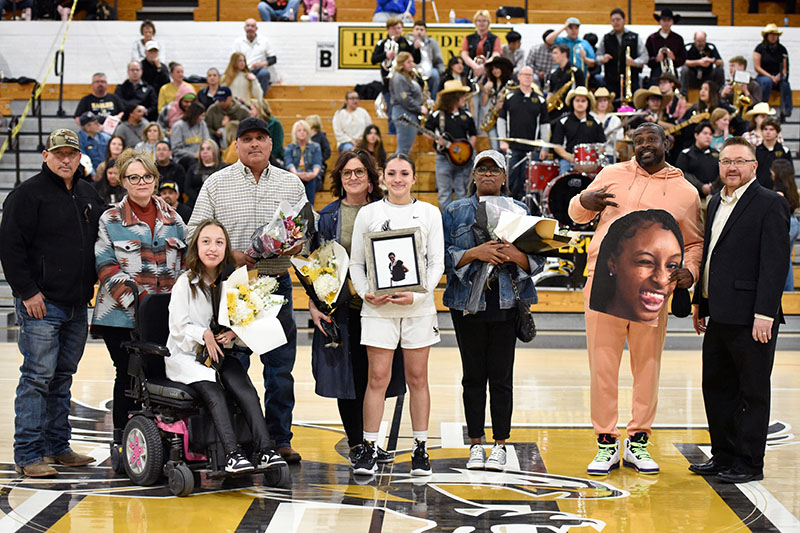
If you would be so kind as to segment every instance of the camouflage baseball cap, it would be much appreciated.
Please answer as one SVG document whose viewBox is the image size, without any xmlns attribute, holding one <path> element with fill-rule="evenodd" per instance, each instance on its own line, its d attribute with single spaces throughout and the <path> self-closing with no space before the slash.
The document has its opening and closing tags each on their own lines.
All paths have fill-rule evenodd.
<svg viewBox="0 0 800 533">
<path fill-rule="evenodd" d="M 54 131 L 49 135 L 48 142 L 48 146 L 47 150 L 50 151 L 62 147 L 67 147 L 74 148 L 80 151 L 80 144 L 78 136 L 74 131 L 67 129 L 59 129 Z"/>
</svg>

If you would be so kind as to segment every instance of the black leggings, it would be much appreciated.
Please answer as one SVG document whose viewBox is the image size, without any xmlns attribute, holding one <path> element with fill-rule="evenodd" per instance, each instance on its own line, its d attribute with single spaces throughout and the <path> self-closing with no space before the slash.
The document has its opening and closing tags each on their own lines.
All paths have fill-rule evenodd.
<svg viewBox="0 0 800 533">
<path fill-rule="evenodd" d="M 132 329 L 106 326 L 96 326 L 102 336 L 115 367 L 115 378 L 113 390 L 113 396 L 112 415 L 114 430 L 122 431 L 127 423 L 129 411 L 140 409 L 140 403 L 126 396 L 125 391 L 130 385 L 130 377 L 128 373 L 129 353 L 120 345 L 125 341 L 131 341 Z"/>
<path fill-rule="evenodd" d="M 224 358 L 222 365 L 219 370 L 219 375 L 222 385 L 216 382 L 200 381 L 191 384 L 192 388 L 199 394 L 209 411 L 218 434 L 222 441 L 226 455 L 238 449 L 238 444 L 229 411 L 226 396 L 226 391 L 232 392 L 246 419 L 252 433 L 255 450 L 265 450 L 273 447 L 268 431 L 257 392 L 243 367 L 237 358 L 230 356 Z"/>
<path fill-rule="evenodd" d="M 353 447 L 363 442 L 363 402 L 368 380 L 368 363 L 366 347 L 360 343 L 361 331 L 361 324 L 360 309 L 350 309 L 349 310 L 349 347 L 356 399 L 336 399 L 340 415 L 348 440 L 349 447 Z"/>
</svg>

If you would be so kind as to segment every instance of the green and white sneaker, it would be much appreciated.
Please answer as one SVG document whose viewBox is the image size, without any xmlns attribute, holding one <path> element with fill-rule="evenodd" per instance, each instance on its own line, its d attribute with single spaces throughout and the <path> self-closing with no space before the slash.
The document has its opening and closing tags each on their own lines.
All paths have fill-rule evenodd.
<svg viewBox="0 0 800 533">
<path fill-rule="evenodd" d="M 616 439 L 610 434 L 600 434 L 598 437 L 598 451 L 594 459 L 587 467 L 587 473 L 590 475 L 608 475 L 611 470 L 619 468 L 619 463 L 620 459 L 619 452 L 619 444 Z"/>
<path fill-rule="evenodd" d="M 644 474 L 657 474 L 660 470 L 658 465 L 651 457 L 646 448 L 650 445 L 646 432 L 638 432 L 631 438 L 625 439 L 623 461 L 624 466 L 633 468 L 638 472 Z"/>
</svg>

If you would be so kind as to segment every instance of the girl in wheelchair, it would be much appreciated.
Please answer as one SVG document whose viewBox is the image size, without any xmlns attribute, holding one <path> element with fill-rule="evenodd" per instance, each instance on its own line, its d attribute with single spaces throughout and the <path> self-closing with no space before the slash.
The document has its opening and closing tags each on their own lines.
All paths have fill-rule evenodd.
<svg viewBox="0 0 800 533">
<path fill-rule="evenodd" d="M 226 229 L 218 221 L 204 220 L 195 230 L 185 257 L 186 270 L 175 283 L 169 306 L 169 337 L 167 343 L 170 355 L 165 361 L 166 376 L 171 380 L 192 386 L 208 409 L 226 454 L 225 471 L 234 473 L 251 471 L 285 463 L 279 454 L 274 451 L 256 390 L 239 361 L 234 357 L 225 357 L 221 346 L 235 341 L 236 333 L 226 330 L 215 335 L 210 328 L 212 315 L 218 311 L 212 308 L 212 291 L 218 288 L 224 265 L 235 263 Z M 237 441 L 226 399 L 226 391 L 232 392 L 248 423 L 252 434 L 255 452 L 251 458 L 245 457 Z M 196 354 L 204 345 L 217 370 L 208 367 L 197 361 Z"/>
</svg>

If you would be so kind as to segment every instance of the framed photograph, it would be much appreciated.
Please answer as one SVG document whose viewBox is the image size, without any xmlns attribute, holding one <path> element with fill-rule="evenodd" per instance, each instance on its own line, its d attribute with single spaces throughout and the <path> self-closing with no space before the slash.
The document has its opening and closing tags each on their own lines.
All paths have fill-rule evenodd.
<svg viewBox="0 0 800 533">
<path fill-rule="evenodd" d="M 418 227 L 380 232 L 365 233 L 365 247 L 366 269 L 370 291 L 377 296 L 404 291 L 413 292 L 426 292 L 423 283 L 425 276 L 425 264 L 423 252 L 421 231 Z"/>
</svg>

